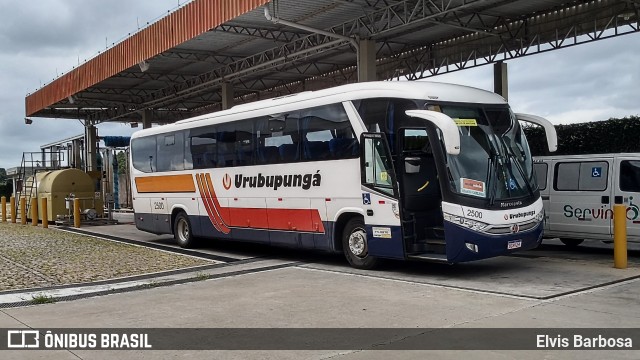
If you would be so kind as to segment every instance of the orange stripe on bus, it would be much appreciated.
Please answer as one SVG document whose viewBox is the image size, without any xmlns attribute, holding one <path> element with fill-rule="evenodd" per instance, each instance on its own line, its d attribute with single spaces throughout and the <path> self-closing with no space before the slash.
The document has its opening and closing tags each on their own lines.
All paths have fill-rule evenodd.
<svg viewBox="0 0 640 360">
<path fill-rule="evenodd" d="M 192 193 L 196 191 L 193 177 L 189 174 L 185 175 L 173 175 L 159 176 L 137 177 L 135 179 L 136 188 L 139 193 Z"/>
<path fill-rule="evenodd" d="M 226 222 L 221 213 L 221 207 L 216 196 L 211 179 L 210 174 L 206 174 L 205 177 L 206 181 L 203 180 L 203 184 L 207 191 L 209 195 L 209 199 L 213 201 L 213 209 L 212 207 L 214 217 L 218 224 L 222 233 L 229 234 L 230 230 L 225 223 Z"/>
<path fill-rule="evenodd" d="M 224 223 L 228 223 L 229 219 L 229 214 L 227 210 L 225 214 L 221 210 L 227 208 L 222 208 L 222 207 L 219 202 L 216 194 L 214 189 L 213 182 L 212 182 L 210 174 L 206 174 L 205 176 L 208 187 L 212 196 L 213 204 L 219 215 L 222 222 Z"/>
<path fill-rule="evenodd" d="M 196 174 L 196 179 L 202 200 L 203 200 L 203 204 L 206 210 L 210 220 L 212 224 L 216 230 L 221 232 L 220 228 L 214 216 L 212 208 L 212 203 L 209 197 L 209 194 L 205 192 L 203 185 L 203 175 Z"/>
</svg>

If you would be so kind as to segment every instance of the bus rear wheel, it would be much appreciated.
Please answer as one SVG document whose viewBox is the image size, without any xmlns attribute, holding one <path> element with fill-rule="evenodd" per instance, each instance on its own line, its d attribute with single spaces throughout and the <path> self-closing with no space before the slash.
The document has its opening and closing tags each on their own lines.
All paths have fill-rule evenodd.
<svg viewBox="0 0 640 360">
<path fill-rule="evenodd" d="M 179 246 L 185 248 L 189 248 L 193 246 L 195 242 L 195 240 L 192 232 L 192 228 L 189 220 L 187 216 L 184 212 L 179 212 L 175 218 L 174 223 L 174 237 Z"/>
<path fill-rule="evenodd" d="M 372 269 L 378 264 L 379 260 L 378 258 L 368 254 L 367 237 L 363 219 L 359 218 L 351 218 L 346 224 L 342 234 L 342 239 L 343 251 L 347 260 L 351 266 L 361 269 Z"/>
<path fill-rule="evenodd" d="M 561 238 L 560 241 L 565 245 L 569 247 L 576 247 L 582 243 L 583 243 L 584 240 L 582 239 L 575 239 Z"/>
</svg>

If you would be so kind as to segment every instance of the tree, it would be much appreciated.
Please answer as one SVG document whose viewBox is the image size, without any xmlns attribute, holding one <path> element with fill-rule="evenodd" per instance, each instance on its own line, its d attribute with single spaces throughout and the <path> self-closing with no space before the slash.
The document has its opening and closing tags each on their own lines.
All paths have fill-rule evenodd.
<svg viewBox="0 0 640 360">
<path fill-rule="evenodd" d="M 555 126 L 558 137 L 558 151 L 553 155 L 570 155 L 616 153 L 631 152 L 640 152 L 640 116 L 630 116 L 620 119 L 612 118 L 606 121 L 589 122 Z M 544 131 L 541 127 L 530 126 L 523 127 L 533 155 L 549 155 Z"/>
<path fill-rule="evenodd" d="M 127 161 L 126 153 L 123 151 L 119 151 L 116 156 L 118 164 L 118 173 L 120 174 L 124 174 L 126 173 Z"/>
<path fill-rule="evenodd" d="M 7 179 L 7 176 L 5 168 L 0 168 L 0 196 L 6 196 L 8 199 L 12 194 L 12 181 L 11 179 Z"/>
<path fill-rule="evenodd" d="M 4 168 L 0 168 L 0 185 L 2 185 L 6 184 L 7 180 L 7 176 L 6 169 Z"/>
</svg>

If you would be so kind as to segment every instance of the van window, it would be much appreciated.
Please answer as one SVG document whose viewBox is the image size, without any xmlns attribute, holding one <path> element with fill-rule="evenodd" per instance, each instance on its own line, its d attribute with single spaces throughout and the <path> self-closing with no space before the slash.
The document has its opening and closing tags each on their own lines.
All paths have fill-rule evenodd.
<svg viewBox="0 0 640 360">
<path fill-rule="evenodd" d="M 608 162 L 568 162 L 566 163 L 559 163 L 556 165 L 555 184 L 555 189 L 559 191 L 602 191 L 607 189 L 608 167 Z"/>
<path fill-rule="evenodd" d="M 620 169 L 620 190 L 625 191 L 636 192 L 640 192 L 640 161 L 635 161 L 625 160 L 621 162 Z"/>
<path fill-rule="evenodd" d="M 539 190 L 545 190 L 547 186 L 548 167 L 548 163 L 534 163 L 533 165 L 536 178 L 536 181 L 539 187 Z"/>
</svg>

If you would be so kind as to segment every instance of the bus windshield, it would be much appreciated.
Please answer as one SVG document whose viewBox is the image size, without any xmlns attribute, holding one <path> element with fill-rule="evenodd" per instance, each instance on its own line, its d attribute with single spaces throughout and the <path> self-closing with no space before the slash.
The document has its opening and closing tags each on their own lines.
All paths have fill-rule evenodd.
<svg viewBox="0 0 640 360">
<path fill-rule="evenodd" d="M 457 105 L 437 105 L 434 110 L 440 111 L 454 119 L 458 127 L 460 135 L 460 155 L 446 155 L 450 174 L 450 183 L 453 191 L 460 194 L 488 199 L 492 203 L 496 200 L 503 200 L 523 197 L 532 194 L 537 188 L 534 175 L 531 154 L 523 131 L 515 116 L 508 106 L 484 105 L 463 106 Z"/>
</svg>

